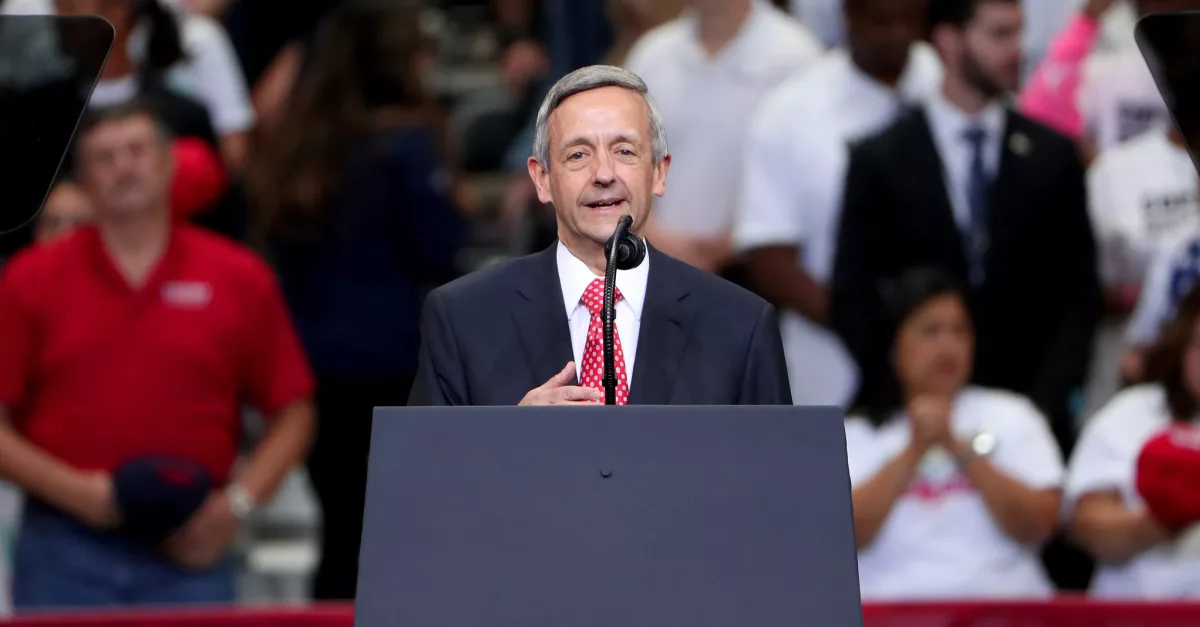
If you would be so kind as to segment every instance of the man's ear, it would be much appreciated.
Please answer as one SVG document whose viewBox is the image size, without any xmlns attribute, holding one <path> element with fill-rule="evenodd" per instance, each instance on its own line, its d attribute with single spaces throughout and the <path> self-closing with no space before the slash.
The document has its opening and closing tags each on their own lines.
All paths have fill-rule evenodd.
<svg viewBox="0 0 1200 627">
<path fill-rule="evenodd" d="M 552 197 L 550 192 L 549 177 L 548 170 L 536 158 L 531 156 L 527 162 L 528 171 L 537 191 L 538 199 L 541 203 L 546 204 L 552 203 Z"/>
<path fill-rule="evenodd" d="M 941 24 L 932 28 L 930 32 L 930 42 L 941 58 L 943 62 L 957 51 L 959 47 L 959 41 L 962 36 L 962 32 L 948 24 Z"/>
<path fill-rule="evenodd" d="M 669 154 L 664 156 L 661 162 L 655 166 L 653 193 L 660 197 L 664 195 L 666 190 L 666 180 L 671 162 L 671 155 Z"/>
</svg>

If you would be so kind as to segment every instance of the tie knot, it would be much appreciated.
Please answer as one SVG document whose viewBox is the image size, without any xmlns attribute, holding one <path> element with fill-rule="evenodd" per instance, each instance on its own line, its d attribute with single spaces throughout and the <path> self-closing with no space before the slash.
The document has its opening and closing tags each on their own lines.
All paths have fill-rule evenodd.
<svg viewBox="0 0 1200 627">
<path fill-rule="evenodd" d="M 976 149 L 979 149 L 982 145 L 987 136 L 986 130 L 980 126 L 976 125 L 972 125 L 963 131 L 962 137 Z"/>
<path fill-rule="evenodd" d="M 603 279 L 596 278 L 592 281 L 586 289 L 580 300 L 580 301 L 589 311 L 591 315 L 596 316 L 601 314 L 603 307 L 603 302 L 605 283 Z M 620 302 L 622 296 L 619 289 L 615 289 L 615 300 Z"/>
</svg>

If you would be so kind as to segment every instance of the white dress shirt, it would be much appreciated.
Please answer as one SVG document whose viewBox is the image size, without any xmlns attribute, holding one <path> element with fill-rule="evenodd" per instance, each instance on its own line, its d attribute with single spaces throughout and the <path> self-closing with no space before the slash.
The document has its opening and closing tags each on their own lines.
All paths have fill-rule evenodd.
<svg viewBox="0 0 1200 627">
<path fill-rule="evenodd" d="M 798 264 L 816 281 L 826 285 L 831 275 L 850 143 L 887 127 L 907 103 L 918 104 L 941 85 L 941 66 L 935 52 L 926 44 L 914 45 L 904 73 L 895 91 L 859 71 L 843 49 L 830 51 L 811 69 L 786 81 L 766 98 L 752 120 L 746 144 L 743 184 L 732 240 L 739 251 L 775 245 L 799 246 Z M 794 311 L 781 311 L 781 332 L 789 373 L 791 391 L 795 404 L 843 405 L 849 402 L 858 385 L 858 372 L 853 360 L 834 333 L 813 323 Z"/>
<path fill-rule="evenodd" d="M 698 39 L 698 17 L 693 10 L 645 34 L 632 49 L 625 66 L 645 81 L 663 117 L 673 158 L 665 195 L 654 200 L 656 216 L 667 229 L 704 237 L 724 237 L 732 226 L 742 177 L 742 157 L 749 119 L 765 95 L 791 75 L 817 62 L 823 50 L 814 36 L 790 16 L 761 0 L 756 0 L 736 36 L 711 58 Z"/>
<path fill-rule="evenodd" d="M 565 310 L 569 325 L 577 377 L 581 377 L 580 366 L 582 362 L 591 320 L 591 313 L 580 301 L 591 282 L 604 276 L 597 276 L 560 241 L 557 245 L 556 255 L 558 272 Z M 633 374 L 642 313 L 646 295 L 648 275 L 652 254 L 648 251 L 646 257 L 638 267 L 630 270 L 617 272 L 616 286 L 622 297 L 615 305 L 615 330 L 624 354 L 627 382 L 632 392 Z"/>
<path fill-rule="evenodd" d="M 975 127 L 981 128 L 986 134 L 983 145 L 983 158 L 985 172 L 993 181 L 999 170 L 1006 116 L 1004 108 L 998 103 L 991 104 L 978 114 L 969 115 L 946 100 L 939 92 L 932 96 L 927 103 L 926 111 L 934 141 L 942 163 L 947 191 L 958 225 L 964 229 L 970 227 L 971 213 L 968 191 L 969 178 L 974 156 L 974 147 L 965 137 L 966 130 Z"/>
</svg>

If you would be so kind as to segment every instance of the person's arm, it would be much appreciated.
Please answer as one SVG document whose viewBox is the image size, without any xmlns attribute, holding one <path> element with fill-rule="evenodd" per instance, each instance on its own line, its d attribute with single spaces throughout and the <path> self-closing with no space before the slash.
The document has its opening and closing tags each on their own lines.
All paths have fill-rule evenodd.
<svg viewBox="0 0 1200 627">
<path fill-rule="evenodd" d="M 249 153 L 250 132 L 255 122 L 255 112 L 240 64 L 227 34 L 219 23 L 205 16 L 191 16 L 181 24 L 189 56 L 186 67 L 198 89 L 196 96 L 204 101 L 219 137 L 220 149 L 227 167 L 233 172 L 241 172 Z"/>
<path fill-rule="evenodd" d="M 786 361 L 779 329 L 778 318 L 773 306 L 765 305 L 751 336 L 741 393 L 738 405 L 789 405 L 793 404 Z"/>
<path fill-rule="evenodd" d="M 68 513 L 89 525 L 100 528 L 114 526 L 119 518 L 113 498 L 111 480 L 103 474 L 82 472 L 62 462 L 33 444 L 21 434 L 9 409 L 20 405 L 27 393 L 35 356 L 39 325 L 31 286 L 47 282 L 46 278 L 32 273 L 24 258 L 17 257 L 0 272 L 0 360 L 0 476 L 12 482 L 28 494 Z"/>
<path fill-rule="evenodd" d="M 1045 541 L 1056 529 L 1061 501 L 1061 491 L 1057 489 L 1035 489 L 1007 474 L 983 457 L 975 457 L 962 465 L 962 470 L 983 499 L 988 510 L 1007 535 L 1018 543 L 1032 545 Z M 960 457 L 970 454 L 969 448 L 961 443 L 955 443 L 951 453 Z"/>
<path fill-rule="evenodd" d="M 1062 307 L 1056 316 L 1054 338 L 1044 352 L 1045 358 L 1037 367 L 1036 387 L 1030 397 L 1044 411 L 1053 417 L 1065 410 L 1065 400 L 1085 381 L 1088 371 L 1095 329 L 1102 311 L 1102 296 L 1097 273 L 1096 250 L 1091 223 L 1088 213 L 1083 165 L 1072 150 L 1063 151 L 1063 158 L 1068 160 L 1066 170 L 1059 179 L 1060 187 L 1055 196 L 1055 258 L 1048 260 L 1047 269 L 1057 274 L 1056 284 L 1062 291 Z"/>
<path fill-rule="evenodd" d="M 1052 41 L 1045 57 L 1038 66 L 1021 92 L 1018 106 L 1021 112 L 1056 129 L 1074 139 L 1080 139 L 1083 132 L 1083 123 L 1077 105 L 1077 99 L 1083 63 L 1093 47 L 1100 33 L 1100 18 L 1115 0 L 1086 0 L 1079 13 L 1075 14 L 1064 29 Z"/>
<path fill-rule="evenodd" d="M 292 95 L 303 64 L 304 56 L 304 48 L 301 43 L 292 42 L 285 45 L 267 67 L 252 88 L 251 99 L 260 131 L 269 132 L 280 121 Z"/>
<path fill-rule="evenodd" d="M 886 222 L 878 218 L 894 208 L 886 195 L 876 169 L 874 155 L 864 150 L 871 144 L 864 144 L 852 150 L 846 181 L 838 234 L 829 306 L 831 324 L 859 366 L 864 382 L 879 380 L 888 367 L 886 356 L 885 339 L 881 338 L 878 321 L 882 307 L 879 289 L 881 257 L 885 252 Z"/>
<path fill-rule="evenodd" d="M 853 488 L 852 497 L 856 544 L 860 550 L 871 545 L 890 514 L 897 501 L 909 488 L 925 453 L 925 448 L 911 443 L 869 479 L 858 487 Z"/>
<path fill-rule="evenodd" d="M 1132 510 L 1124 504 L 1119 493 L 1115 491 L 1103 491 L 1084 495 L 1077 502 L 1068 527 L 1071 534 L 1095 559 L 1104 564 L 1121 564 L 1149 549 L 1170 540 L 1170 534 L 1162 527 L 1144 510 Z"/>
<path fill-rule="evenodd" d="M 119 523 L 119 513 L 115 504 L 111 479 L 102 473 L 84 473 L 61 462 L 32 444 L 19 433 L 12 423 L 5 408 L 0 407 L 0 476 L 17 486 L 27 494 L 63 511 L 96 528 L 109 528 Z"/>
<path fill-rule="evenodd" d="M 421 342 L 418 355 L 418 369 L 407 404 L 411 406 L 458 406 L 471 404 L 466 391 L 465 377 L 458 353 L 458 346 L 452 326 L 438 290 L 434 290 L 426 297 L 421 318 Z"/>
<path fill-rule="evenodd" d="M 767 300 L 796 312 L 818 325 L 826 325 L 828 317 L 828 294 L 824 286 L 811 277 L 798 263 L 800 248 L 793 245 L 770 245 L 749 250 L 744 255 L 745 267 L 757 291 Z"/>
<path fill-rule="evenodd" d="M 732 237 L 734 249 L 739 251 L 748 277 L 757 292 L 776 306 L 796 312 L 817 324 L 824 325 L 828 318 L 828 294 L 824 285 L 811 276 L 800 263 L 800 250 L 806 238 L 805 213 L 822 211 L 814 197 L 821 195 L 807 193 L 810 186 L 830 183 L 819 179 L 823 169 L 808 167 L 807 161 L 814 153 L 828 159 L 827 151 L 844 149 L 836 142 L 826 142 L 824 136 L 811 132 L 809 141 L 798 143 L 778 130 L 786 120 L 793 120 L 796 114 L 785 100 L 769 101 L 753 119 L 747 140 L 743 163 L 743 182 Z"/>
</svg>

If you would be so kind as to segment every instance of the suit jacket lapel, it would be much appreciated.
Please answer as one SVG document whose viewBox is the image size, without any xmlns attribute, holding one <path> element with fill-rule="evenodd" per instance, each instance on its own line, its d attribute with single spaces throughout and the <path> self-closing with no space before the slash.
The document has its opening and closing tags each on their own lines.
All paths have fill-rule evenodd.
<svg viewBox="0 0 1200 627">
<path fill-rule="evenodd" d="M 927 173 L 922 185 L 927 191 L 927 201 L 920 204 L 927 208 L 925 218 L 927 224 L 946 245 L 955 245 L 955 250 L 964 251 L 964 242 L 956 218 L 943 162 L 934 139 L 932 130 L 929 124 L 926 112 L 922 110 L 915 114 L 915 125 L 916 135 L 910 143 L 913 151 L 911 157 L 918 172 Z M 964 271 L 966 269 L 965 252 L 962 257 Z"/>
<path fill-rule="evenodd" d="M 1021 197 L 1027 192 L 1024 183 L 1036 178 L 1030 168 L 1034 166 L 1029 158 L 1032 154 L 1034 147 L 1029 136 L 1019 128 L 1018 120 L 1011 112 L 1007 112 L 1004 132 L 1002 137 L 1001 154 L 999 170 L 991 191 L 988 219 L 988 232 L 995 245 L 995 239 L 1004 237 L 1005 218 L 1010 218 L 1021 212 Z"/>
<path fill-rule="evenodd" d="M 690 333 L 695 312 L 688 297 L 689 292 L 677 262 L 648 245 L 651 262 L 634 365 L 634 377 L 630 387 L 630 404 L 653 405 L 669 405 Z"/>
<path fill-rule="evenodd" d="M 560 371 L 573 357 L 569 325 L 564 308 L 561 284 L 558 273 L 556 254 L 557 242 L 533 258 L 533 271 L 524 275 L 516 288 L 521 302 L 512 314 L 531 373 L 534 387 L 541 385 Z"/>
</svg>

